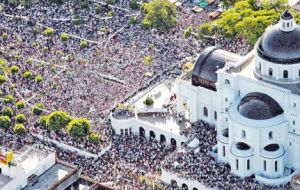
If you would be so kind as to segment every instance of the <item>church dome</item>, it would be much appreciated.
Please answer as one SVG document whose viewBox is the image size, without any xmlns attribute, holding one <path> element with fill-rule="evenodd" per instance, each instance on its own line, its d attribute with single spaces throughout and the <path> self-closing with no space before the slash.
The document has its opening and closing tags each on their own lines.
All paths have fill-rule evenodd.
<svg viewBox="0 0 300 190">
<path fill-rule="evenodd" d="M 240 114 L 245 117 L 249 119 L 261 120 L 270 119 L 279 115 L 283 113 L 283 111 L 281 107 L 276 101 L 266 94 L 254 92 L 255 93 L 250 93 L 243 97 L 237 108 Z"/>
<path fill-rule="evenodd" d="M 223 68 L 227 62 L 237 62 L 240 58 L 240 56 L 227 51 L 222 50 L 217 47 L 212 46 L 210 47 L 205 48 L 198 58 L 193 69 L 192 76 L 192 85 L 195 86 L 199 86 L 212 90 L 216 90 L 216 88 L 215 84 L 217 81 L 217 70 Z"/>
<path fill-rule="evenodd" d="M 289 64 L 300 63 L 300 26 L 295 23 L 293 19 L 293 16 L 287 9 L 281 16 L 279 23 L 269 28 L 263 35 L 258 42 L 257 48 L 257 52 L 260 57 L 266 60 L 274 63 L 283 64 Z"/>
</svg>

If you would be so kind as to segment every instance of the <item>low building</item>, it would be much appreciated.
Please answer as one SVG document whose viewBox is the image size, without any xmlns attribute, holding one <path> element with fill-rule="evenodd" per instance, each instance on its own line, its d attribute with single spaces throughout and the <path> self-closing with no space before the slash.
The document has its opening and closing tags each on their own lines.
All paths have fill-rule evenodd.
<svg viewBox="0 0 300 190">
<path fill-rule="evenodd" d="M 0 158 L 1 156 L 0 167 L 0 184 L 1 190 L 14 190 L 21 189 L 28 185 L 28 184 L 32 183 L 36 180 L 35 176 L 39 176 L 43 174 L 47 170 L 54 165 L 56 161 L 55 158 L 55 152 L 50 149 L 45 148 L 42 150 L 36 147 L 25 147 L 27 148 L 20 152 L 15 152 L 9 151 L 4 148 L 1 149 Z"/>
</svg>

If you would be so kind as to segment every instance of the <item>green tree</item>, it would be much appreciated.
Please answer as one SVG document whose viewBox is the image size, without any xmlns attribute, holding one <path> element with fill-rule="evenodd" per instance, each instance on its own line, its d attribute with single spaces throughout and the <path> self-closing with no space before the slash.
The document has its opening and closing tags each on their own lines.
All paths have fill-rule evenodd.
<svg viewBox="0 0 300 190">
<path fill-rule="evenodd" d="M 15 116 L 15 121 L 18 123 L 22 123 L 26 122 L 26 116 L 23 114 L 19 114 Z"/>
<path fill-rule="evenodd" d="M 62 129 L 66 127 L 72 119 L 66 112 L 60 111 L 57 111 L 53 112 L 47 116 L 46 125 L 46 126 L 55 131 L 61 130 Z"/>
<path fill-rule="evenodd" d="M 185 38 L 189 38 L 191 36 L 192 32 L 192 28 L 190 25 L 184 32 L 184 36 Z"/>
<path fill-rule="evenodd" d="M 11 121 L 9 117 L 7 116 L 0 116 L 0 128 L 7 130 L 10 126 L 11 125 Z"/>
<path fill-rule="evenodd" d="M 140 9 L 140 5 L 138 1 L 137 0 L 134 0 L 130 1 L 130 5 L 129 3 L 130 8 L 135 9 L 133 10 L 137 10 Z"/>
<path fill-rule="evenodd" d="M 8 94 L 9 95 L 5 95 L 3 98 L 3 102 L 7 104 L 13 103 L 14 99 L 14 97 L 12 95 Z"/>
<path fill-rule="evenodd" d="M 100 14 L 102 9 L 101 9 L 100 5 L 96 5 L 95 9 L 95 13 L 98 14 Z"/>
<path fill-rule="evenodd" d="M 55 30 L 52 28 L 48 27 L 47 26 L 43 32 L 44 35 L 46 36 L 50 36 L 54 34 Z"/>
<path fill-rule="evenodd" d="M 96 143 L 94 144 L 99 143 L 100 139 L 100 138 L 99 134 L 95 132 L 91 132 L 89 135 L 89 137 L 88 137 L 90 142 L 94 143 Z"/>
<path fill-rule="evenodd" d="M 25 102 L 26 101 L 20 100 L 16 103 L 16 108 L 19 109 L 25 108 L 26 105 Z"/>
<path fill-rule="evenodd" d="M 76 118 L 78 119 L 74 119 L 68 124 L 67 129 L 67 130 L 72 136 L 77 137 L 82 137 L 87 136 L 90 132 L 90 128 L 91 128 L 89 119 L 84 118 Z"/>
<path fill-rule="evenodd" d="M 6 81 L 6 77 L 4 75 L 0 75 L 0 85 L 5 83 Z"/>
<path fill-rule="evenodd" d="M 245 0 L 235 2 L 234 7 L 233 7 L 225 11 L 220 18 L 212 22 L 205 24 L 201 25 L 198 29 L 198 33 L 200 37 L 204 35 L 211 35 L 216 33 L 228 37 L 242 37 L 247 39 L 249 43 L 253 45 L 257 40 L 263 33 L 268 26 L 272 24 L 277 23 L 280 15 L 286 7 L 286 0 L 269 0 L 265 1 Z M 296 19 L 300 17 L 298 13 L 294 15 Z"/>
<path fill-rule="evenodd" d="M 39 83 L 43 81 L 43 77 L 41 75 L 37 75 L 35 78 L 35 82 L 39 84 Z"/>
<path fill-rule="evenodd" d="M 12 73 L 18 73 L 19 71 L 19 67 L 14 65 L 13 66 L 12 65 L 10 69 Z"/>
<path fill-rule="evenodd" d="M 62 34 L 61 32 L 60 39 L 62 42 L 66 42 L 70 37 L 68 34 L 63 32 Z"/>
<path fill-rule="evenodd" d="M 27 71 L 23 73 L 23 77 L 27 79 L 31 79 L 32 77 L 32 73 L 29 71 Z"/>
<path fill-rule="evenodd" d="M 176 26 L 177 22 L 176 13 L 176 6 L 167 0 L 153 0 L 148 3 L 144 4 L 143 10 L 145 14 L 144 18 L 142 22 L 143 26 L 147 28 L 149 27 L 151 28 L 155 28 L 159 30 L 167 30 Z"/>
<path fill-rule="evenodd" d="M 38 125 L 44 128 L 48 125 L 46 124 L 47 122 L 47 116 L 43 115 L 41 115 L 38 120 Z"/>
<path fill-rule="evenodd" d="M 15 126 L 13 128 L 14 133 L 20 135 L 24 134 L 26 131 L 26 129 L 24 125 L 22 124 L 15 124 Z"/>
<path fill-rule="evenodd" d="M 2 115 L 7 116 L 11 118 L 13 115 L 13 111 L 10 107 L 6 107 L 2 112 Z"/>
<path fill-rule="evenodd" d="M 43 113 L 44 105 L 41 103 L 37 103 L 33 106 L 32 107 L 32 111 L 34 115 L 41 115 Z"/>
<path fill-rule="evenodd" d="M 83 49 L 88 47 L 88 41 L 84 40 L 81 40 L 80 43 L 80 47 Z"/>
<path fill-rule="evenodd" d="M 154 102 L 153 98 L 152 98 L 148 96 L 143 102 L 145 105 L 149 106 L 154 104 Z"/>
</svg>

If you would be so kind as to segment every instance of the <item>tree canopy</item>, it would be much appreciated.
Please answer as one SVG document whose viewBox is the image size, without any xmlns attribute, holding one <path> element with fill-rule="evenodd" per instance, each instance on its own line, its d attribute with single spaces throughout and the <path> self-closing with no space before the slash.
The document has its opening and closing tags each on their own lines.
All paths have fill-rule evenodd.
<svg viewBox="0 0 300 190">
<path fill-rule="evenodd" d="M 253 0 L 243 0 L 235 3 L 233 7 L 225 11 L 220 18 L 216 20 L 209 23 L 204 24 L 200 26 L 198 31 L 199 35 L 206 35 L 221 34 L 227 37 L 235 37 L 233 36 L 243 37 L 247 39 L 249 43 L 253 45 L 257 40 L 263 33 L 267 27 L 278 22 L 281 14 L 286 7 L 286 0 L 262 1 L 264 2 Z M 294 14 L 296 21 L 300 18 L 298 13 Z"/>
<path fill-rule="evenodd" d="M 144 4 L 143 10 L 145 14 L 145 16 L 142 22 L 143 26 L 146 27 L 155 28 L 159 30 L 167 30 L 176 26 L 177 23 L 176 12 L 177 14 L 175 5 L 170 2 L 167 0 L 153 0 L 149 2 Z"/>
<path fill-rule="evenodd" d="M 0 128 L 7 130 L 10 126 L 11 125 L 11 121 L 9 117 L 7 116 L 0 116 Z"/>
<path fill-rule="evenodd" d="M 73 136 L 78 137 L 82 137 L 87 136 L 90 132 L 90 128 L 91 128 L 89 119 L 84 118 L 78 118 L 73 120 L 68 124 L 67 129 L 67 131 Z"/>
<path fill-rule="evenodd" d="M 13 129 L 14 133 L 19 134 L 20 135 L 25 133 L 26 131 L 26 129 L 24 125 L 22 124 L 16 124 Z"/>
<path fill-rule="evenodd" d="M 72 119 L 66 112 L 60 111 L 55 111 L 48 115 L 46 122 L 46 126 L 53 130 L 58 131 L 56 130 L 61 130 L 63 128 L 67 126 Z"/>
</svg>

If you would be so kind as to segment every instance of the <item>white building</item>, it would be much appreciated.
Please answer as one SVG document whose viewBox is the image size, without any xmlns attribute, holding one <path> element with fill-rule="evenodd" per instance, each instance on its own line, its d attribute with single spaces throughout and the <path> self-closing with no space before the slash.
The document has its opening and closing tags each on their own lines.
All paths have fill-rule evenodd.
<svg viewBox="0 0 300 190">
<path fill-rule="evenodd" d="M 5 149 L 1 149 L 0 154 L 1 159 L 0 164 L 0 190 L 17 190 L 22 189 L 32 182 L 36 180 L 38 176 L 42 174 L 52 166 L 54 165 L 56 161 L 55 156 L 55 152 L 43 148 L 43 150 L 33 147 L 28 147 L 27 149 L 21 152 L 14 152 L 14 153 L 6 151 Z"/>
<path fill-rule="evenodd" d="M 269 27 L 256 44 L 254 50 L 243 58 L 215 47 L 210 47 L 204 50 L 194 67 L 190 80 L 178 79 L 176 85 L 178 99 L 177 102 L 178 112 L 182 114 L 188 112 L 188 116 L 191 121 L 204 120 L 216 126 L 218 135 L 217 154 L 217 160 L 230 164 L 232 173 L 242 177 L 255 175 L 258 180 L 271 184 L 279 184 L 289 181 L 292 174 L 300 168 L 300 119 L 299 115 L 300 103 L 300 27 L 295 23 L 292 14 L 286 10 L 282 15 L 278 24 Z M 185 107 L 186 104 L 190 105 L 186 111 Z"/>
<path fill-rule="evenodd" d="M 220 49 L 216 47 L 208 47 L 203 51 L 192 69 L 175 80 L 177 115 L 183 116 L 187 121 L 194 122 L 198 120 L 203 120 L 215 126 L 217 130 L 216 160 L 227 163 L 231 166 L 231 172 L 241 177 L 245 177 L 254 175 L 257 180 L 270 185 L 276 185 L 289 182 L 292 176 L 299 172 L 300 166 L 300 39 L 300 27 L 294 21 L 292 14 L 287 9 L 281 16 L 279 23 L 268 28 L 250 53 L 245 56 L 240 56 Z M 138 117 L 134 116 L 130 119 L 120 120 L 112 116 L 112 125 L 116 132 L 130 128 L 137 132 L 139 127 L 146 127 L 156 133 L 161 133 L 159 128 L 153 124 L 143 125 Z M 171 136 L 172 132 L 168 131 L 167 135 Z"/>
</svg>

